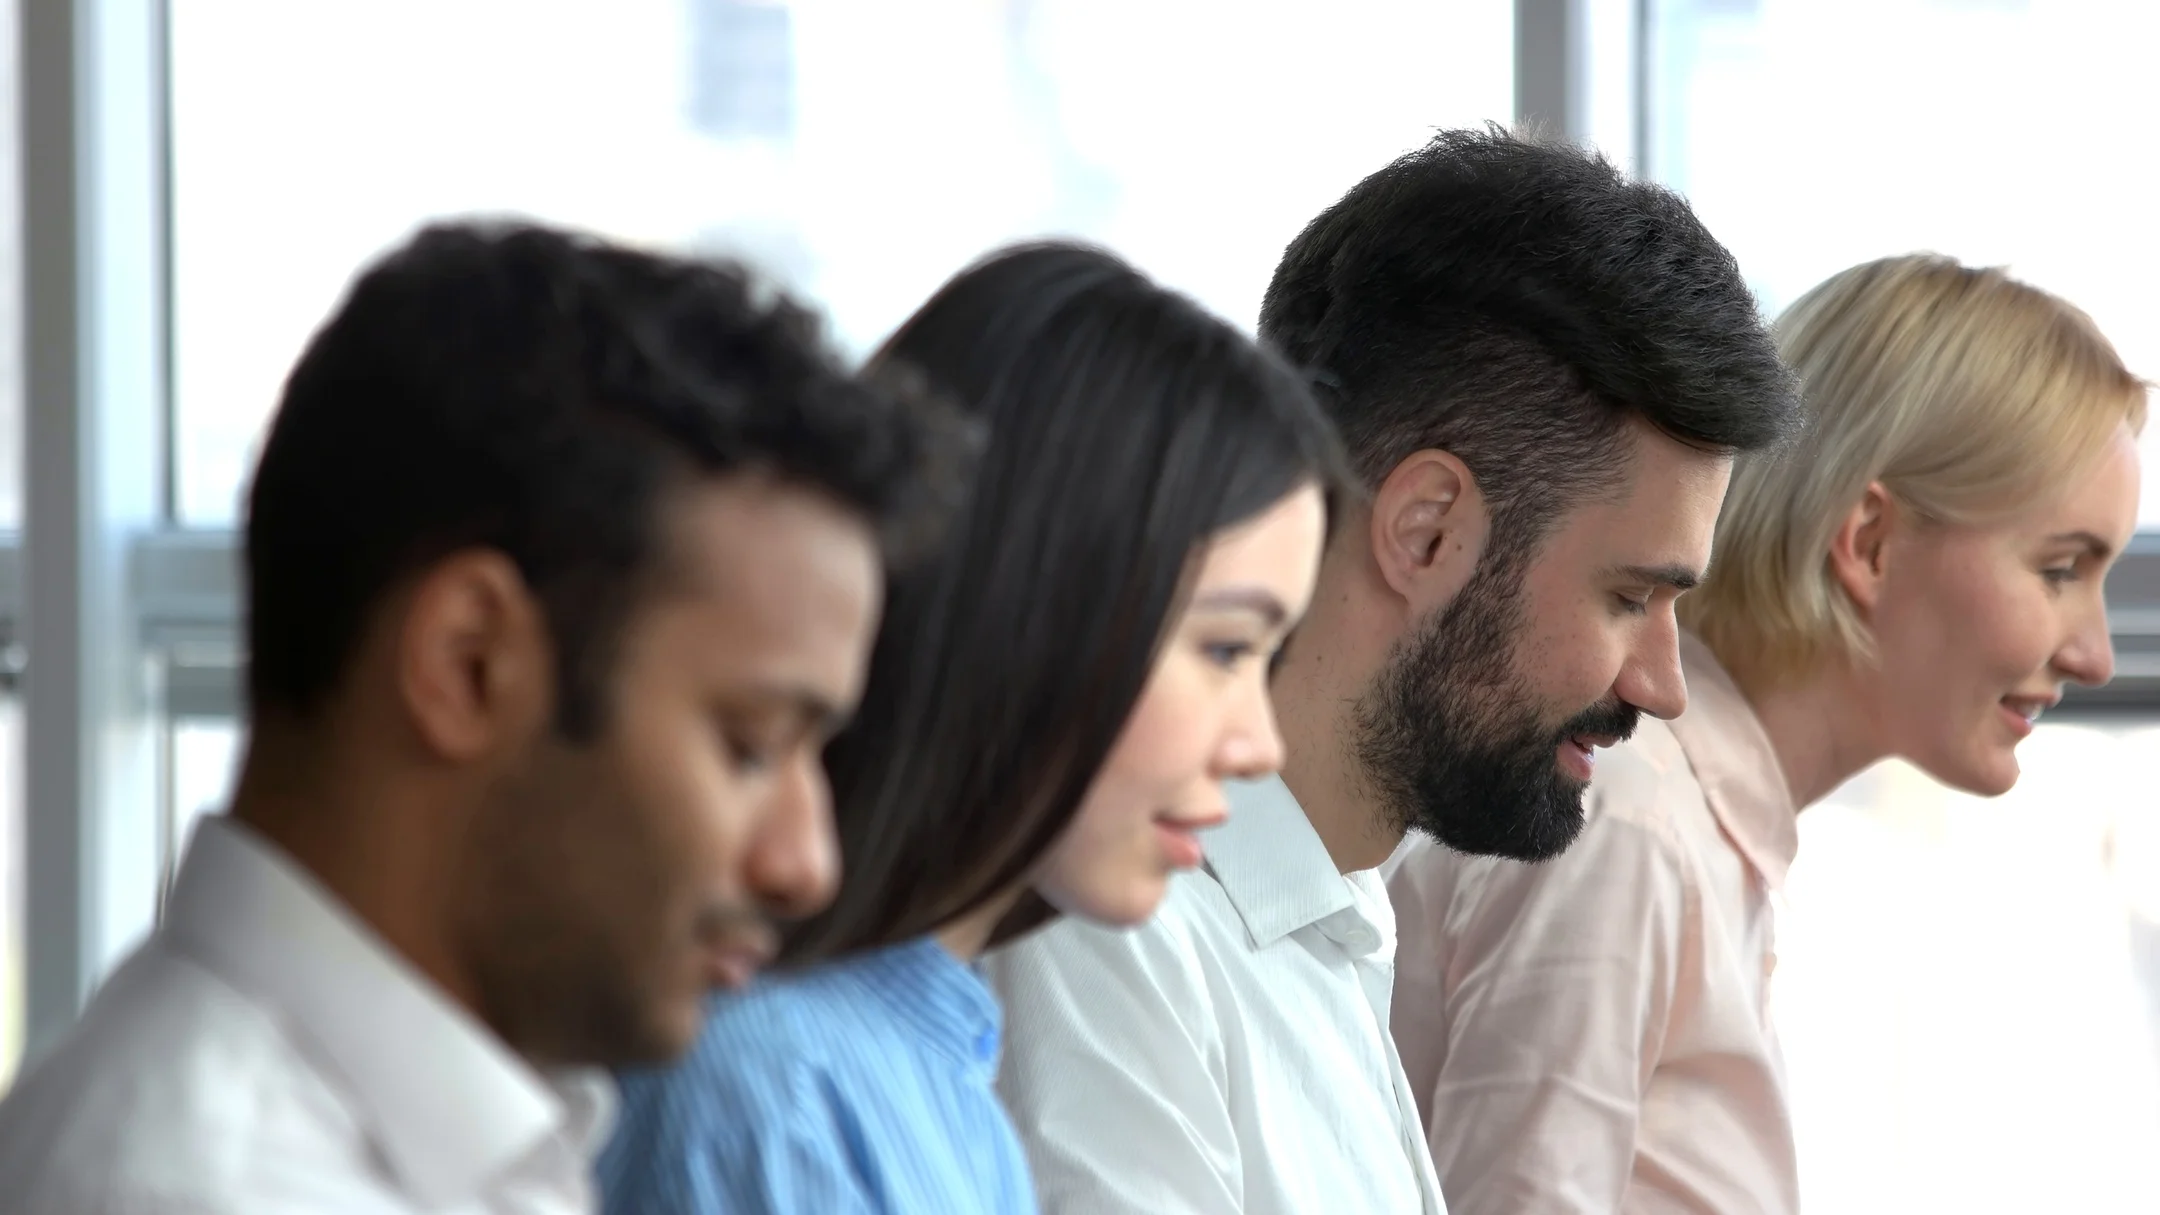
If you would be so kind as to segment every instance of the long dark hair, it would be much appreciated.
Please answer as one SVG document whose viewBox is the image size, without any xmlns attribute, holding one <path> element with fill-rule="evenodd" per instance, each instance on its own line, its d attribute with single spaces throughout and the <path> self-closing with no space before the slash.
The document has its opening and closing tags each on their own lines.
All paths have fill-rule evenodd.
<svg viewBox="0 0 2160 1215">
<path fill-rule="evenodd" d="M 1138 698 L 1201 545 L 1221 529 L 1256 515 L 1302 485 L 1317 484 L 1332 498 L 1347 481 L 1335 436 L 1298 373 L 1227 324 L 1100 250 L 1048 242 L 1005 249 L 957 275 L 896 332 L 872 362 L 919 375 L 987 423 L 990 439 L 972 493 L 941 551 L 893 581 L 859 718 L 828 750 L 845 874 L 836 905 L 791 934 L 789 956 L 799 961 L 908 940 L 982 907 L 1022 882 L 1071 820 Z"/>
</svg>

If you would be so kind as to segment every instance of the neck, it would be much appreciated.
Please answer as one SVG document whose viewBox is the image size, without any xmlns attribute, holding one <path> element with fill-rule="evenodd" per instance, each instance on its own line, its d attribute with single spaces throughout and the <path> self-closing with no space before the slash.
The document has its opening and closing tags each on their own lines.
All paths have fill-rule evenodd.
<svg viewBox="0 0 2160 1215">
<path fill-rule="evenodd" d="M 1833 663 L 1798 676 L 1772 680 L 1739 679 L 1741 690 L 1762 724 L 1780 764 L 1795 807 L 1802 810 L 1822 799 L 1860 771 L 1891 754 L 1883 734 L 1867 709 L 1875 700 L 1866 694 L 1854 672 L 1843 663 Z"/>
<path fill-rule="evenodd" d="M 1363 668 L 1315 646 L 1292 646 L 1273 682 L 1272 693 L 1288 757 L 1281 774 L 1341 873 L 1377 867 L 1388 858 L 1402 837 L 1363 778 L 1353 747 L 1353 707 L 1363 693 L 1362 681 L 1349 673 Z M 1314 642 L 1329 635 L 1329 630 L 1309 629 L 1306 636 Z"/>
<path fill-rule="evenodd" d="M 971 963 L 983 953 L 998 925 L 1015 906 L 1026 889 L 1022 887 L 1007 892 L 987 902 L 982 906 L 942 925 L 933 934 L 940 944 L 962 962 Z"/>
<path fill-rule="evenodd" d="M 449 927 L 453 915 L 449 894 L 460 887 L 449 850 L 427 828 L 442 819 L 428 796 L 385 773 L 383 764 L 343 763 L 315 748 L 288 740 L 267 742 L 259 736 L 252 740 L 233 797 L 230 816 L 273 844 L 396 953 L 477 1018 L 482 1016 L 475 982 L 458 959 Z"/>
</svg>

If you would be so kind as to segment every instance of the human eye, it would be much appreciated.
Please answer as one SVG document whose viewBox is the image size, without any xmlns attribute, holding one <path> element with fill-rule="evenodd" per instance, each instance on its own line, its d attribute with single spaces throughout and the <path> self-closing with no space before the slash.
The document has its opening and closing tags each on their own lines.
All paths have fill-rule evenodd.
<svg viewBox="0 0 2160 1215">
<path fill-rule="evenodd" d="M 1243 661 L 1257 652 L 1257 647 L 1248 641 L 1234 641 L 1223 640 L 1201 642 L 1201 652 L 1209 662 L 1225 670 L 1235 669 Z"/>
<path fill-rule="evenodd" d="M 761 775 L 778 766 L 784 759 L 788 750 L 802 738 L 802 731 L 786 725 L 724 718 L 716 723 L 715 731 L 722 749 L 731 765 L 745 775 Z"/>
</svg>

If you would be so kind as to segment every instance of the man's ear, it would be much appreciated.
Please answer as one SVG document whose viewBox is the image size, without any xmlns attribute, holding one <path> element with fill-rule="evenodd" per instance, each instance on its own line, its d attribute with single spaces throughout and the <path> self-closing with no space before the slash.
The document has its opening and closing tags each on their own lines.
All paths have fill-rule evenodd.
<svg viewBox="0 0 2160 1215">
<path fill-rule="evenodd" d="M 554 664 L 544 617 L 518 569 L 508 557 L 494 550 L 476 549 L 452 554 L 430 568 L 408 595 L 395 653 L 398 700 L 424 745 L 444 760 L 468 763 L 531 733 L 552 712 Z"/>
<path fill-rule="evenodd" d="M 1417 451 L 1396 465 L 1372 496 L 1369 539 L 1381 579 L 1404 603 L 1409 615 L 1419 617 L 1452 599 L 1472 575 L 1490 536 L 1490 511 L 1473 474 L 1462 460 L 1445 450 L 1429 449 Z"/>
<path fill-rule="evenodd" d="M 1832 538 L 1828 558 L 1830 573 L 1864 618 L 1870 616 L 1879 602 L 1886 573 L 1890 536 L 1901 520 L 1901 508 L 1880 481 L 1871 482 L 1860 500 L 1849 511 Z"/>
</svg>

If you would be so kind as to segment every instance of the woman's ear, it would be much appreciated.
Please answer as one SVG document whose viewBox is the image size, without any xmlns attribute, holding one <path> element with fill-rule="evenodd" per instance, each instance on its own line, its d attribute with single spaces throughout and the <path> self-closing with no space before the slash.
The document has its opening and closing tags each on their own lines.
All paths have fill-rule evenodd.
<svg viewBox="0 0 2160 1215">
<path fill-rule="evenodd" d="M 1872 615 L 1880 599 L 1886 572 L 1890 536 L 1901 520 L 1901 508 L 1880 481 L 1870 482 L 1860 500 L 1849 511 L 1832 538 L 1828 558 L 1831 573 L 1851 601 L 1863 615 Z"/>
</svg>

